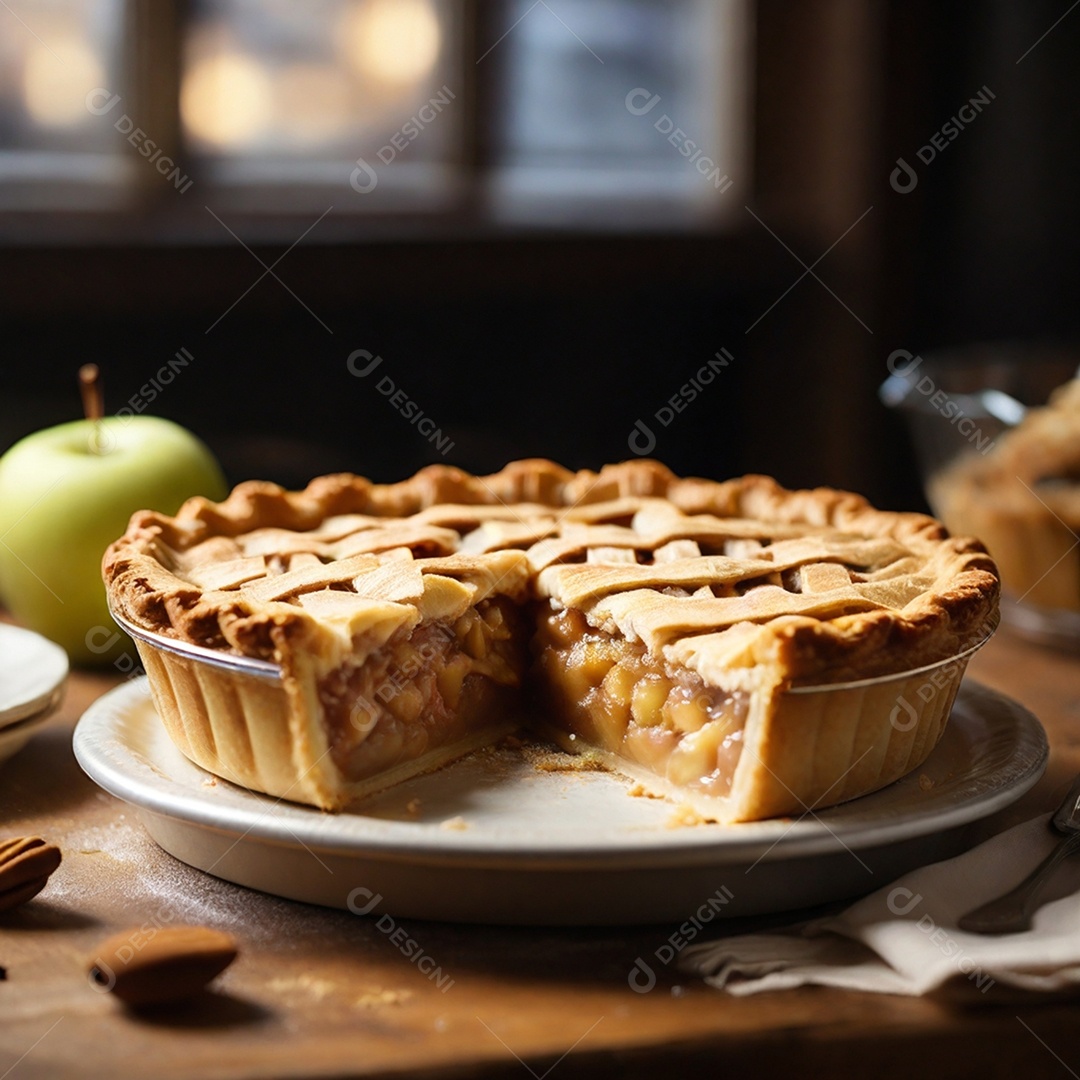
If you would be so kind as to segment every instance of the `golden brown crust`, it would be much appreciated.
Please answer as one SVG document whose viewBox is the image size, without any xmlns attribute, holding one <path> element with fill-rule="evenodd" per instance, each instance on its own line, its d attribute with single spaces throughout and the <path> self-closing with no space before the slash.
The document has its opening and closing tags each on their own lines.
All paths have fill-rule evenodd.
<svg viewBox="0 0 1080 1080">
<path fill-rule="evenodd" d="M 404 482 L 382 486 L 348 473 L 321 477 L 297 493 L 257 480 L 238 485 L 223 503 L 193 498 L 172 518 L 152 512 L 134 514 L 126 534 L 106 551 L 102 570 L 117 612 L 143 628 L 203 645 L 282 662 L 297 647 L 334 652 L 324 620 L 304 607 L 313 593 L 351 581 L 371 599 L 336 627 L 337 637 L 372 632 L 375 646 L 392 630 L 425 619 L 424 600 L 439 584 L 438 605 L 468 604 L 493 591 L 523 597 L 533 578 L 554 603 L 582 607 L 597 626 L 603 622 L 699 669 L 769 663 L 782 667 L 789 682 L 837 681 L 909 669 L 947 657 L 987 636 L 996 621 L 996 567 L 977 540 L 950 538 L 938 522 L 924 515 L 878 511 L 855 494 L 826 489 L 787 491 L 769 477 L 752 475 L 723 482 L 678 478 L 658 462 L 640 460 L 574 473 L 546 460 L 525 460 L 483 478 L 446 466 L 430 466 Z M 305 534 L 299 547 L 326 563 L 299 574 L 291 565 L 301 554 L 286 555 L 295 586 L 277 595 L 267 585 L 253 537 L 274 530 Z M 412 595 L 372 592 L 368 583 L 394 558 L 412 561 L 417 586 Z M 678 540 L 719 552 L 735 546 L 725 573 L 711 566 L 694 580 L 693 567 L 710 561 L 701 555 L 663 562 L 655 552 Z M 796 571 L 810 581 L 814 561 L 848 566 L 852 582 L 820 574 L 825 584 L 799 593 L 778 578 Z M 769 570 L 743 551 L 754 546 L 775 562 L 771 587 L 745 591 L 747 579 Z M 615 557 L 621 548 L 653 551 L 652 563 L 632 569 Z M 213 565 L 227 580 L 200 587 L 190 560 Z M 262 537 L 267 550 L 289 551 L 288 536 L 271 533 Z M 326 523 L 356 514 L 343 540 Z M 712 587 L 714 599 L 688 594 Z M 547 566 L 552 544 L 557 548 L 557 565 Z M 800 535 L 810 543 L 809 553 L 799 550 Z M 248 589 L 244 573 L 262 581 Z M 690 636 L 698 648 L 679 647 Z M 886 544 L 868 550 L 866 539 Z"/>
</svg>

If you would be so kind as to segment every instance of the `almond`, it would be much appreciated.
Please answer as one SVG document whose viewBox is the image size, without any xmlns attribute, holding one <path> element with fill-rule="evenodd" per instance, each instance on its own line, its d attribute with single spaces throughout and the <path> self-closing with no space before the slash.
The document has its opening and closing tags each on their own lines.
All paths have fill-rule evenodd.
<svg viewBox="0 0 1080 1080">
<path fill-rule="evenodd" d="M 49 877 L 59 865 L 62 857 L 59 848 L 46 843 L 41 837 L 21 837 L 0 842 L 0 912 L 12 909 L 30 900 L 44 888 Z"/>
<path fill-rule="evenodd" d="M 144 926 L 115 934 L 102 943 L 89 967 L 90 982 L 96 989 L 113 994 L 128 1005 L 139 1006 L 175 1001 L 194 995 L 225 969 L 238 954 L 237 944 L 232 935 L 206 927 L 182 926 L 147 930 Z"/>
</svg>

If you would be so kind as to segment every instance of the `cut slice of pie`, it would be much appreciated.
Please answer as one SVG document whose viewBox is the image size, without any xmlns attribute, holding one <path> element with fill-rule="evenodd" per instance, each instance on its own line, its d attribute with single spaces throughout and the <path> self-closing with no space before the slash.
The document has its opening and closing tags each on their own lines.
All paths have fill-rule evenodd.
<svg viewBox="0 0 1080 1080">
<path fill-rule="evenodd" d="M 656 462 L 638 461 L 575 474 L 547 461 L 522 461 L 486 478 L 435 465 L 399 484 L 379 485 L 351 475 L 324 476 L 299 493 L 256 482 L 240 484 L 223 504 L 191 499 L 174 519 L 143 511 L 105 555 L 104 573 L 113 610 L 136 636 L 159 712 L 180 749 L 202 767 L 250 788 L 331 810 L 481 746 L 524 722 L 720 822 L 750 820 L 829 805 L 886 785 L 924 761 L 939 737 L 970 650 L 997 624 L 997 574 L 981 544 L 949 537 L 937 522 L 922 515 L 879 513 L 858 496 L 824 489 L 792 493 L 764 476 L 723 482 L 678 478 Z"/>
</svg>

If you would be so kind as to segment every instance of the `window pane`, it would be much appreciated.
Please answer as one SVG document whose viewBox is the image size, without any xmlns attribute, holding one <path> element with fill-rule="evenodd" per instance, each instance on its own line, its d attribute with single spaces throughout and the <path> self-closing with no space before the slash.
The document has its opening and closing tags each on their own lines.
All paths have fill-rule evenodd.
<svg viewBox="0 0 1080 1080">
<path fill-rule="evenodd" d="M 113 184 L 129 172 L 120 150 L 120 136 L 93 106 L 109 98 L 119 85 L 124 13 L 122 0 L 5 0 L 0 6 L 0 171 L 5 205 L 49 203 L 52 197 L 70 200 L 70 185 L 85 181 Z M 52 188 L 41 181 L 57 181 Z M 88 191 L 86 201 L 95 201 Z"/>
<path fill-rule="evenodd" d="M 496 123 L 497 196 L 513 214 L 564 210 L 567 196 L 591 197 L 616 206 L 649 199 L 658 207 L 666 200 L 715 208 L 741 175 L 746 158 L 741 145 L 747 103 L 745 67 L 745 5 L 739 0 L 544 0 L 505 0 L 492 34 L 503 33 L 480 59 L 498 65 L 502 108 Z"/>
<path fill-rule="evenodd" d="M 181 98 L 181 117 L 192 147 L 217 165 L 219 178 L 244 180 L 335 181 L 348 174 L 359 156 L 392 178 L 412 167 L 453 160 L 459 140 L 461 78 L 454 5 L 437 0 L 305 0 L 200 0 L 186 49 Z"/>
</svg>

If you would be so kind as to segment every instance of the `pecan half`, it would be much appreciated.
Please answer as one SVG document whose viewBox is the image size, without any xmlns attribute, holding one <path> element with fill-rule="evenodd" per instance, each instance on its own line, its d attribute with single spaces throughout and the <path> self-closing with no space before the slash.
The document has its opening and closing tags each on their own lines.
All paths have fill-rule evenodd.
<svg viewBox="0 0 1080 1080">
<path fill-rule="evenodd" d="M 49 877 L 59 867 L 62 857 L 59 848 L 45 842 L 41 837 L 19 837 L 0 842 L 0 912 L 15 908 L 36 896 L 45 886 Z"/>
<path fill-rule="evenodd" d="M 92 987 L 102 992 L 110 992 L 128 1005 L 139 1006 L 175 1001 L 194 995 L 225 969 L 238 954 L 237 942 L 229 934 L 206 927 L 181 926 L 156 929 L 149 933 L 144 928 L 135 928 L 115 934 L 102 943 L 89 966 L 89 976 Z"/>
</svg>

